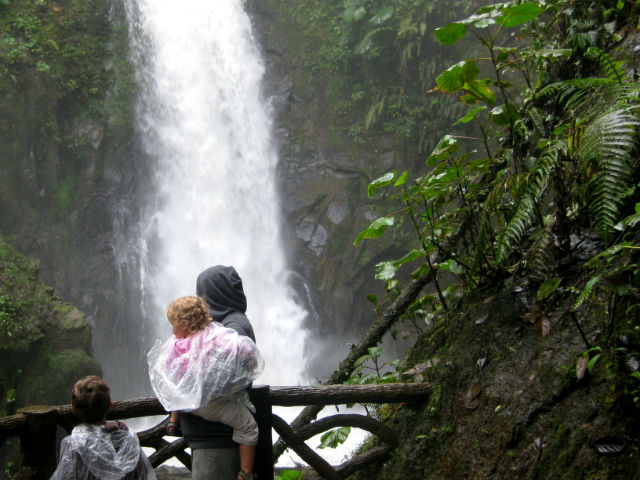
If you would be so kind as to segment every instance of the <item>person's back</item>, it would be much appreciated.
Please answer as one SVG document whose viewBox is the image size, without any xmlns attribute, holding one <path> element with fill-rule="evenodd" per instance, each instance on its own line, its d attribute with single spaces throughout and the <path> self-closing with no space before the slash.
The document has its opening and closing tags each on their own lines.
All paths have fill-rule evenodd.
<svg viewBox="0 0 640 480">
<path fill-rule="evenodd" d="M 193 414 L 183 413 L 179 419 L 183 435 L 192 452 L 193 465 L 192 476 L 193 480 L 235 480 L 240 464 L 238 453 L 238 444 L 232 440 L 233 429 L 223 423 L 207 421 Z M 247 336 L 255 342 L 255 336 L 251 323 L 245 314 L 247 305 L 240 276 L 233 267 L 218 265 L 207 269 L 199 274 L 196 284 L 196 294 L 205 300 L 210 314 L 215 321 L 236 331 L 241 335 Z"/>
<path fill-rule="evenodd" d="M 112 406 L 108 385 L 96 375 L 81 378 L 74 386 L 71 399 L 73 412 L 81 423 L 74 427 L 70 435 L 62 440 L 60 449 L 59 462 L 51 480 L 156 480 L 153 468 L 141 448 L 136 434 L 128 429 L 126 425 L 120 422 L 106 422 L 106 413 Z"/>
<path fill-rule="evenodd" d="M 78 479 L 91 480 L 133 480 L 156 479 L 155 474 L 146 456 L 142 455 L 139 443 L 136 435 L 120 422 L 108 422 L 104 425 L 80 424 L 73 429 L 71 435 L 64 438 L 61 444 L 59 465 L 51 479 L 56 480 Z"/>
</svg>

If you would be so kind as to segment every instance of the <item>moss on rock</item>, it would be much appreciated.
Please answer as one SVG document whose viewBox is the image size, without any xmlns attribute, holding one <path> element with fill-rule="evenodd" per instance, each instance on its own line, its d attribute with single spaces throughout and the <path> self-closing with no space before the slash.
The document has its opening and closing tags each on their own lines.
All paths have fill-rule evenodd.
<svg viewBox="0 0 640 480">
<path fill-rule="evenodd" d="M 0 415 L 12 413 L 16 408 L 34 403 L 68 403 L 70 389 L 77 378 L 90 374 L 100 374 L 100 366 L 92 356 L 90 327 L 84 319 L 84 314 L 75 307 L 64 302 L 55 296 L 52 288 L 39 282 L 37 264 L 20 254 L 9 245 L 4 238 L 0 236 Z"/>
</svg>

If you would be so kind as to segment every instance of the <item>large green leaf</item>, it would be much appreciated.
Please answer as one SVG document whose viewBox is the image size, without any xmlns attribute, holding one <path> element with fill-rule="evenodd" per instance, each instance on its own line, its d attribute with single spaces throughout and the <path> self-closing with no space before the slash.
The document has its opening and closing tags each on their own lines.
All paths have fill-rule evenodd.
<svg viewBox="0 0 640 480">
<path fill-rule="evenodd" d="M 353 244 L 356 246 L 359 244 L 362 239 L 371 239 L 378 238 L 383 235 L 385 231 L 387 226 L 392 226 L 394 223 L 394 217 L 381 217 L 372 222 L 368 228 L 364 230 L 358 235 Z"/>
<path fill-rule="evenodd" d="M 465 36 L 467 29 L 466 25 L 459 23 L 454 22 L 443 27 L 437 28 L 434 30 L 434 34 L 439 42 L 445 45 L 450 45 L 456 42 Z"/>
<path fill-rule="evenodd" d="M 452 93 L 462 89 L 465 83 L 471 82 L 477 77 L 479 70 L 474 61 L 461 61 L 455 65 L 451 66 L 436 78 L 436 82 L 440 88 L 446 92 Z"/>
<path fill-rule="evenodd" d="M 534 19 L 545 10 L 534 2 L 526 2 L 521 4 L 511 6 L 503 10 L 503 14 L 496 19 L 498 23 L 499 23 L 505 27 L 515 27 L 521 25 Z"/>
<path fill-rule="evenodd" d="M 380 177 L 372 181 L 368 186 L 367 192 L 369 197 L 371 198 L 373 194 L 377 189 L 387 185 L 394 181 L 396 177 L 397 173 L 394 171 L 387 173 Z"/>
</svg>

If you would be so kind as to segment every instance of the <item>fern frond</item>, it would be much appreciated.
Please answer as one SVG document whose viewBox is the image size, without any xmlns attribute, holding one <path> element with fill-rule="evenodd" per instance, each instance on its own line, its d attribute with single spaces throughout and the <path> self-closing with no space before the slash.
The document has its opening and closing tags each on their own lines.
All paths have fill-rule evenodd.
<svg viewBox="0 0 640 480">
<path fill-rule="evenodd" d="M 385 109 L 386 97 L 383 95 L 382 99 L 377 102 L 370 107 L 366 115 L 364 125 L 365 123 L 365 129 L 368 129 L 375 124 L 382 115 Z"/>
<path fill-rule="evenodd" d="M 585 57 L 593 59 L 602 69 L 608 79 L 621 83 L 629 78 L 624 68 L 624 62 L 615 60 L 611 55 L 599 48 L 595 47 L 590 47 L 585 53 Z"/>
<path fill-rule="evenodd" d="M 475 245 L 475 256 L 473 264 L 474 271 L 478 269 L 485 262 L 487 251 L 491 246 L 493 235 L 492 221 L 494 220 L 498 211 L 498 205 L 505 192 L 509 190 L 508 183 L 512 180 L 507 174 L 507 169 L 501 169 L 496 175 L 491 189 L 488 193 L 483 202 L 478 224 Z"/>
<path fill-rule="evenodd" d="M 628 187 L 631 176 L 631 161 L 630 154 L 636 144 L 637 138 L 637 129 L 640 124 L 638 116 L 638 107 L 628 107 L 620 109 L 613 109 L 597 117 L 584 131 L 581 143 L 576 153 L 584 168 L 591 163 L 597 164 L 597 171 L 587 184 L 592 202 L 591 208 L 596 218 L 596 226 L 605 238 L 613 231 L 613 227 L 619 220 L 619 213 L 625 191 Z"/>
<path fill-rule="evenodd" d="M 539 109 L 534 107 L 528 110 L 527 109 L 527 114 L 531 121 L 536 131 L 541 138 L 545 135 L 545 131 L 544 122 Z"/>
<path fill-rule="evenodd" d="M 571 92 L 575 93 L 579 90 L 583 91 L 592 92 L 597 91 L 603 87 L 610 86 L 614 84 L 609 78 L 577 78 L 576 79 L 566 80 L 550 84 L 540 89 L 536 96 L 537 99 L 551 96 L 553 97 L 566 99 L 571 97 Z"/>
<path fill-rule="evenodd" d="M 531 269 L 533 275 L 543 278 L 547 277 L 550 272 L 554 269 L 556 261 L 555 253 L 553 248 L 554 238 L 552 230 L 556 222 L 556 213 L 550 215 L 546 215 L 544 219 L 544 223 L 538 235 L 530 249 L 527 258 L 527 263 Z"/>
<path fill-rule="evenodd" d="M 524 192 L 519 200 L 517 209 L 498 241 L 497 260 L 502 262 L 514 245 L 518 243 L 525 233 L 527 226 L 533 223 L 535 208 L 546 189 L 547 181 L 556 166 L 561 155 L 566 154 L 566 143 L 559 141 L 548 142 L 527 178 Z"/>
</svg>

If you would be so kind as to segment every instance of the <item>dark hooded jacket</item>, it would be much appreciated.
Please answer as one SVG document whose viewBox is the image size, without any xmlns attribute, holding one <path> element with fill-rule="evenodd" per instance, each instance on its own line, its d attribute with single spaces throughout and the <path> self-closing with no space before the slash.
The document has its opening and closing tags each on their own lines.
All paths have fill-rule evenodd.
<svg viewBox="0 0 640 480">
<path fill-rule="evenodd" d="M 251 323 L 245 314 L 247 306 L 241 278 L 233 267 L 218 265 L 205 270 L 198 276 L 196 284 L 196 294 L 205 300 L 213 320 L 220 323 L 224 326 L 235 330 L 242 335 L 249 336 L 255 343 L 255 336 Z M 180 417 L 180 422 L 183 435 L 187 443 L 192 449 L 213 448 L 236 448 L 237 444 L 232 439 L 233 428 L 218 422 L 210 422 L 192 414 L 184 413 Z"/>
</svg>

